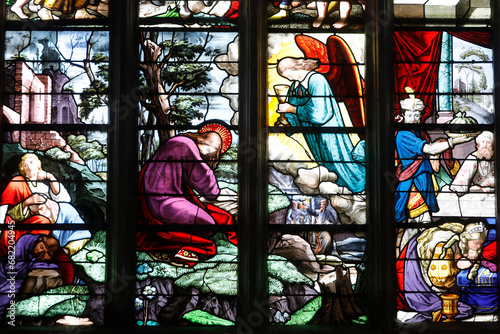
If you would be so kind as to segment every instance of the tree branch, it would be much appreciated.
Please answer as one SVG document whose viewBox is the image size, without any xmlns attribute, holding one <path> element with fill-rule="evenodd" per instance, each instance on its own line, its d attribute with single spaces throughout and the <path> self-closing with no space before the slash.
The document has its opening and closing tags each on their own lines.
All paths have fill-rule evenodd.
<svg viewBox="0 0 500 334">
<path fill-rule="evenodd" d="M 173 53 L 172 48 L 170 48 L 169 52 L 162 60 L 159 65 L 159 68 L 161 69 L 165 68 L 164 67 L 171 57 Z"/>
<path fill-rule="evenodd" d="M 90 56 L 92 45 L 90 42 L 91 36 L 92 38 L 93 33 L 92 33 L 87 41 L 87 49 L 86 58 L 83 63 L 85 64 L 83 66 L 92 86 L 94 86 L 94 83 L 96 79 L 90 67 Z"/>
<path fill-rule="evenodd" d="M 169 95 L 173 94 L 176 88 L 183 85 L 186 81 L 186 79 L 183 80 L 177 83 L 174 83 L 168 92 Z M 193 80 L 199 75 L 207 71 L 208 69 L 208 67 L 205 67 L 201 69 L 201 70 L 194 74 L 192 80 Z"/>
</svg>

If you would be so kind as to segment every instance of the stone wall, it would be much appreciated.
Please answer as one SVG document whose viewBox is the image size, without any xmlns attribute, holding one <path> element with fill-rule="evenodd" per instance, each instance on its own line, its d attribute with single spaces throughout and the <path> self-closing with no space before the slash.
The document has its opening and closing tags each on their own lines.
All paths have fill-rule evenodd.
<svg viewBox="0 0 500 334">
<path fill-rule="evenodd" d="M 21 146 L 26 149 L 33 150 L 37 150 L 44 151 L 50 148 L 55 147 L 59 147 L 63 149 L 67 146 L 66 141 L 60 136 L 58 132 L 54 131 L 21 131 L 20 140 Z"/>
<path fill-rule="evenodd" d="M 20 113 L 21 117 L 21 124 L 30 123 L 50 124 L 51 118 L 51 106 L 52 102 L 50 94 L 52 90 L 52 79 L 46 75 L 37 75 L 23 62 L 18 61 L 15 65 L 15 91 L 13 92 L 15 96 L 13 109 Z"/>
</svg>

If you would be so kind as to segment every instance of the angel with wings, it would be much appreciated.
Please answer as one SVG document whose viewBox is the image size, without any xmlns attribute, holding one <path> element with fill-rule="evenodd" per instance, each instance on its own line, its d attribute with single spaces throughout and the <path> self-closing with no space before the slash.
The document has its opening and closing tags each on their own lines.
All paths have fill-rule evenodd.
<svg viewBox="0 0 500 334">
<path fill-rule="evenodd" d="M 285 114 L 287 119 L 291 126 L 302 127 L 324 127 L 333 128 L 326 131 L 304 131 L 304 137 L 317 163 L 326 167 L 338 176 L 338 185 L 346 187 L 354 193 L 362 192 L 365 186 L 364 141 L 344 133 L 336 132 L 334 128 L 349 126 L 364 127 L 364 103 L 362 95 L 363 85 L 359 71 L 351 51 L 346 42 L 338 36 L 330 36 L 326 45 L 310 36 L 298 35 L 295 39 L 297 44 L 304 54 L 305 58 L 297 58 L 287 57 L 280 60 L 277 65 L 277 70 L 279 75 L 292 81 L 288 94 L 287 102 L 278 104 L 278 112 Z M 342 102 L 347 112 L 342 112 L 338 102 Z"/>
</svg>

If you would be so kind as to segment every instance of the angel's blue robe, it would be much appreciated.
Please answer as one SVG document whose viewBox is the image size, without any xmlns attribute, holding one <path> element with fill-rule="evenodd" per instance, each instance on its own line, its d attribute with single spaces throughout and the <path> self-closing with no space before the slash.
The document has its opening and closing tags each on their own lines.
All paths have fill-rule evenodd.
<svg viewBox="0 0 500 334">
<path fill-rule="evenodd" d="M 365 188 L 365 166 L 360 162 L 364 160 L 364 153 L 362 149 L 357 150 L 356 161 L 353 157 L 353 145 L 347 133 L 322 133 L 318 128 L 318 132 L 304 134 L 305 139 L 317 163 L 324 166 L 338 175 L 337 185 L 346 187 L 354 193 L 362 192 Z M 321 73 L 314 73 L 309 76 L 307 89 L 300 84 L 292 87 L 289 96 L 288 102 L 298 108 L 296 114 L 286 114 L 291 126 L 312 127 L 345 127 L 341 113 L 337 102 L 326 78 Z M 357 148 L 363 148 L 364 141 L 358 143 Z"/>
<path fill-rule="evenodd" d="M 399 182 L 395 195 L 395 218 L 398 223 L 408 218 L 408 211 L 407 206 L 411 188 L 413 184 L 421 194 L 430 211 L 433 212 L 439 211 L 435 193 L 434 185 L 432 179 L 433 170 L 428 157 L 423 151 L 423 147 L 427 142 L 418 132 L 406 131 L 399 131 L 396 136 L 396 146 L 398 158 L 402 166 L 402 171 L 409 167 L 418 157 L 422 157 L 423 160 L 417 171 L 407 180 Z"/>
</svg>

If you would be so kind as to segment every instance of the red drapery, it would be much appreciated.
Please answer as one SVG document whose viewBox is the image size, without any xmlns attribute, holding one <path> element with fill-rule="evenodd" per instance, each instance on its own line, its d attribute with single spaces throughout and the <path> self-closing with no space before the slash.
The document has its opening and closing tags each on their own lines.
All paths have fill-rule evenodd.
<svg viewBox="0 0 500 334">
<path fill-rule="evenodd" d="M 415 91 L 416 97 L 422 100 L 426 107 L 422 118 L 422 122 L 433 113 L 436 98 L 434 94 L 436 90 L 438 82 L 438 77 L 439 63 L 441 52 L 441 41 L 442 33 L 430 31 L 401 31 L 395 33 L 394 37 L 395 45 L 395 74 L 396 78 L 395 82 L 396 100 L 396 120 L 402 120 L 398 115 L 401 115 L 399 101 L 409 96 L 405 92 L 405 87 L 409 87 Z"/>
<path fill-rule="evenodd" d="M 482 47 L 491 48 L 493 47 L 493 43 L 490 32 L 467 31 L 463 31 L 459 32 L 448 32 L 452 35 L 456 37 L 471 43 L 478 45 Z"/>
<path fill-rule="evenodd" d="M 430 31 L 401 31 L 395 33 L 394 37 L 395 47 L 395 67 L 396 111 L 395 115 L 397 121 L 401 121 L 399 101 L 409 96 L 405 92 L 405 87 L 410 87 L 416 92 L 416 96 L 424 102 L 426 108 L 422 117 L 422 122 L 434 112 L 435 100 L 435 94 L 438 82 L 439 64 L 441 52 L 441 41 L 442 33 Z M 491 33 L 487 32 L 469 31 L 461 32 L 448 32 L 452 35 L 463 40 L 483 47 L 492 48 L 492 42 Z"/>
</svg>

